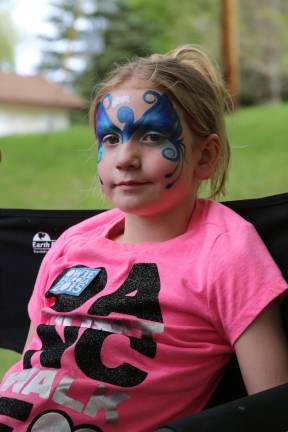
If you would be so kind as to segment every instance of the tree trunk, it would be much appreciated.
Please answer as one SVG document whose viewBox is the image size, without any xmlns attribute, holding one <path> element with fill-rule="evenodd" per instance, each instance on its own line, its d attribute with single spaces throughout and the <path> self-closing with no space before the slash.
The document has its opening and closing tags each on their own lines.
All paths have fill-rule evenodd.
<svg viewBox="0 0 288 432">
<path fill-rule="evenodd" d="M 266 54 L 267 68 L 268 82 L 269 100 L 273 103 L 280 102 L 281 98 L 282 85 L 281 74 L 281 66 L 280 62 L 281 54 L 281 38 L 279 28 L 280 25 L 279 20 L 281 19 L 283 2 L 280 0 L 268 0 L 268 5 L 271 9 L 271 15 L 267 19 L 267 28 L 266 26 L 267 42 Z"/>
</svg>

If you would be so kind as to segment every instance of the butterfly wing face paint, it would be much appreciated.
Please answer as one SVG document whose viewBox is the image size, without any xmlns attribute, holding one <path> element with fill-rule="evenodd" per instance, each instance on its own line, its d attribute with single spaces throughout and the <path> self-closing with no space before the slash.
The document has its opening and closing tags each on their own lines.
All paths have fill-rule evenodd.
<svg viewBox="0 0 288 432">
<path fill-rule="evenodd" d="M 102 142 L 104 136 L 108 134 L 115 133 L 121 135 L 121 131 L 111 120 L 104 105 L 104 101 L 107 101 L 107 109 L 111 108 L 112 101 L 112 97 L 109 93 L 100 103 L 97 111 L 96 120 L 96 135 L 98 142 L 98 163 L 102 161 L 104 157 L 105 149 Z"/>
<path fill-rule="evenodd" d="M 142 97 L 144 101 L 149 104 L 153 104 L 151 108 L 146 111 L 143 115 L 136 123 L 140 130 L 143 128 L 143 131 L 148 130 L 150 125 L 155 125 L 155 129 L 165 136 L 168 139 L 161 145 L 161 153 L 164 158 L 175 163 L 175 167 L 172 171 L 165 174 L 165 178 L 177 177 L 171 182 L 166 184 L 167 189 L 171 188 L 177 180 L 179 175 L 181 174 L 185 152 L 185 147 L 182 140 L 182 126 L 178 115 L 169 97 L 152 90 L 147 90 Z"/>
<path fill-rule="evenodd" d="M 119 143 L 126 144 L 133 136 L 140 140 L 146 134 L 153 131 L 161 135 L 163 138 L 159 147 L 162 157 L 176 165 L 170 171 L 165 173 L 164 177 L 170 180 L 166 182 L 165 188 L 169 189 L 176 183 L 181 174 L 185 152 L 185 148 L 182 138 L 182 126 L 178 114 L 169 97 L 154 90 L 146 90 L 141 94 L 142 104 L 144 101 L 144 112 L 136 121 L 132 103 L 128 106 L 130 100 L 130 96 L 115 97 L 113 100 L 113 94 L 107 94 L 100 103 L 97 111 L 96 124 L 96 135 L 99 143 L 98 158 L 98 164 L 102 161 L 105 155 L 105 147 L 103 144 L 103 138 L 109 134 L 116 135 L 119 137 Z M 114 123 L 108 113 L 112 109 L 114 112 Z"/>
</svg>

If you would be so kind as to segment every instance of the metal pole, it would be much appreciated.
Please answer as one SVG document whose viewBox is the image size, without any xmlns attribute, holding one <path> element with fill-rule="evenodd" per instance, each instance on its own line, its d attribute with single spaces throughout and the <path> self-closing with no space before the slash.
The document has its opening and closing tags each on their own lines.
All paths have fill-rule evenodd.
<svg viewBox="0 0 288 432">
<path fill-rule="evenodd" d="M 237 28 L 237 0 L 221 0 L 221 17 L 222 33 L 221 31 L 222 39 L 222 65 L 224 78 L 230 93 L 232 97 L 235 109 L 236 109 L 239 103 L 239 68 L 238 51 Z"/>
</svg>

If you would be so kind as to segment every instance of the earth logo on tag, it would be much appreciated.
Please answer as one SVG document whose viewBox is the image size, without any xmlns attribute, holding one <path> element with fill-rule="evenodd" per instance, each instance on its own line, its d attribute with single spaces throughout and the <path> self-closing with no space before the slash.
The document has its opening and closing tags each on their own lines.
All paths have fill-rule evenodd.
<svg viewBox="0 0 288 432">
<path fill-rule="evenodd" d="M 48 252 L 52 245 L 52 244 L 56 241 L 51 239 L 49 234 L 45 232 L 39 232 L 34 235 L 34 236 L 32 240 L 32 244 L 33 252 L 36 253 L 44 254 Z"/>
<path fill-rule="evenodd" d="M 65 294 L 75 296 L 80 296 L 85 289 L 101 271 L 101 268 L 95 268 L 80 267 L 76 268 L 72 268 L 68 269 L 66 273 L 56 283 L 48 292 L 56 295 Z"/>
</svg>

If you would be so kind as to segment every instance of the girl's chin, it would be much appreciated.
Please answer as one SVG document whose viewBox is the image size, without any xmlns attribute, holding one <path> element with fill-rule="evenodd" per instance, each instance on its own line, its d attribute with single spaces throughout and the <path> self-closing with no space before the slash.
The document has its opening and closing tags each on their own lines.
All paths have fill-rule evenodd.
<svg viewBox="0 0 288 432">
<path fill-rule="evenodd" d="M 155 203 L 151 202 L 151 200 L 142 200 L 137 197 L 130 196 L 120 200 L 116 199 L 110 199 L 113 205 L 113 207 L 116 207 L 122 211 L 126 213 L 138 215 L 143 215 L 148 214 L 152 212 L 153 214 L 153 208 L 156 207 Z"/>
</svg>

